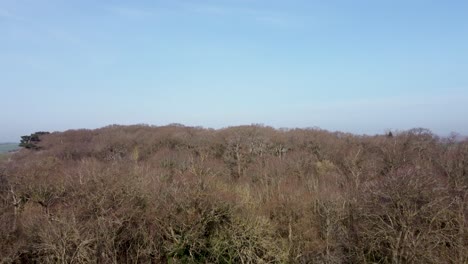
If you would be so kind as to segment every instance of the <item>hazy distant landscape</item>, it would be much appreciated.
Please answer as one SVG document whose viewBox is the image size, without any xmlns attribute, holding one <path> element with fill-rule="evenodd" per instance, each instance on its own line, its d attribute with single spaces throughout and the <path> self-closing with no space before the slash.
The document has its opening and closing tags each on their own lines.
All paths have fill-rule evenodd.
<svg viewBox="0 0 468 264">
<path fill-rule="evenodd" d="M 0 154 L 6 153 L 19 149 L 18 143 L 0 143 Z"/>
</svg>

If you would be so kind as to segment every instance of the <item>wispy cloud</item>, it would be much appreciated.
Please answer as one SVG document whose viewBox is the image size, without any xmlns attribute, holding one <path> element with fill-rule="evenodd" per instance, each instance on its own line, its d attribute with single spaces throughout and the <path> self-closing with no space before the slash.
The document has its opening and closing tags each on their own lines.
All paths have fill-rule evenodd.
<svg viewBox="0 0 468 264">
<path fill-rule="evenodd" d="M 266 15 L 261 15 L 255 16 L 255 20 L 263 24 L 280 28 L 287 28 L 296 27 L 300 25 L 299 21 L 295 19 L 289 18 L 284 16 L 272 15 L 264 14 Z"/>
<path fill-rule="evenodd" d="M 209 4 L 205 4 L 181 1 L 173 1 L 170 6 L 160 7 L 151 6 L 149 7 L 123 6 L 118 5 L 105 8 L 115 15 L 132 20 L 142 20 L 154 17 L 161 14 L 177 14 L 181 15 L 186 14 L 193 14 L 207 16 L 234 17 L 262 25 L 278 28 L 292 28 L 301 25 L 303 17 L 282 12 L 264 9 L 239 6 Z"/>
<path fill-rule="evenodd" d="M 242 17 L 261 24 L 275 27 L 286 28 L 298 26 L 300 24 L 301 16 L 293 16 L 284 12 L 281 12 L 257 8 L 239 7 L 232 6 L 210 5 L 187 3 L 182 3 L 181 5 L 185 10 L 197 13 L 208 15 L 231 16 Z"/>
<path fill-rule="evenodd" d="M 25 18 L 24 18 L 9 11 L 4 9 L 0 9 L 0 19 L 12 20 L 19 21 L 25 21 Z"/>
<path fill-rule="evenodd" d="M 68 29 L 63 28 L 58 25 L 53 25 L 32 19 L 22 19 L 21 23 L 17 23 L 9 29 L 10 34 L 8 36 L 14 39 L 26 40 L 45 41 L 50 39 L 56 42 L 77 47 L 84 47 L 86 44 L 80 36 L 74 32 Z"/>
<path fill-rule="evenodd" d="M 9 11 L 5 9 L 0 9 L 0 21 L 3 19 L 10 22 L 11 26 L 8 27 L 4 36 L 6 42 L 15 43 L 30 43 L 30 50 L 26 52 L 25 51 L 17 52 L 9 51 L 7 52 L 3 51 L 4 60 L 14 65 L 23 65 L 30 69 L 45 71 L 53 69 L 58 67 L 52 56 L 43 56 L 39 53 L 36 53 L 33 45 L 49 45 L 60 46 L 75 50 L 86 50 L 89 46 L 81 36 L 68 28 L 63 27 L 61 24 L 52 22 L 42 18 L 31 15 L 27 16 Z"/>
<path fill-rule="evenodd" d="M 187 4 L 181 4 L 181 7 L 187 11 L 198 13 L 213 15 L 223 15 L 232 14 L 235 10 L 231 8 L 228 8 L 219 6 L 209 5 L 201 5 L 191 4 L 185 3 Z"/>
<path fill-rule="evenodd" d="M 118 16 L 123 17 L 128 19 L 137 20 L 143 19 L 151 17 L 155 15 L 155 10 L 151 8 L 140 8 L 125 6 L 113 6 L 108 8 L 109 11 L 114 14 Z"/>
<path fill-rule="evenodd" d="M 299 26 L 302 20 L 302 17 L 281 12 L 257 8 L 253 8 L 240 6 L 218 5 L 212 4 L 204 4 L 180 1 L 174 1 L 171 5 L 163 7 L 157 7 L 153 6 L 147 7 L 123 6 L 112 6 L 105 8 L 115 15 L 133 20 L 139 20 L 146 19 L 157 16 L 159 14 L 195 14 L 207 16 L 234 17 L 249 20 L 253 23 L 280 28 L 289 28 Z"/>
</svg>

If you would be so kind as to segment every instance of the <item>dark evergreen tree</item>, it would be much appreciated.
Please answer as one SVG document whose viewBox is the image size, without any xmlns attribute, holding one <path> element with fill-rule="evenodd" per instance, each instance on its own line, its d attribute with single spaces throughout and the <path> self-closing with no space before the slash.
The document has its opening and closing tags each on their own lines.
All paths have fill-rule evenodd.
<svg viewBox="0 0 468 264">
<path fill-rule="evenodd" d="M 39 142 L 40 142 L 40 136 L 43 135 L 49 134 L 49 132 L 45 132 L 41 131 L 39 132 L 37 132 L 30 135 L 21 136 L 21 140 L 19 146 L 28 149 L 32 149 L 37 150 L 41 148 L 36 144 Z"/>
</svg>

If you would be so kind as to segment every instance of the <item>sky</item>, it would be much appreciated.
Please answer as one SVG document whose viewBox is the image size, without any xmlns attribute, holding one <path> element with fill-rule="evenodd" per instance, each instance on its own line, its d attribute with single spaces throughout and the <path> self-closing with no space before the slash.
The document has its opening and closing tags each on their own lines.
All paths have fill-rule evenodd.
<svg viewBox="0 0 468 264">
<path fill-rule="evenodd" d="M 453 131 L 468 136 L 468 0 L 441 1 L 425 0 L 329 0 L 325 1 L 301 0 L 198 0 L 107 1 L 75 0 L 0 0 L 0 142 L 17 142 L 20 136 L 37 131 L 58 131 L 81 128 L 96 128 L 112 124 L 139 124 L 164 125 L 170 123 L 217 128 L 245 124 L 259 123 L 276 127 L 319 127 L 323 129 L 361 134 L 381 134 L 388 130 L 403 130 L 418 127 L 428 128 L 437 134 L 445 135 Z"/>
</svg>

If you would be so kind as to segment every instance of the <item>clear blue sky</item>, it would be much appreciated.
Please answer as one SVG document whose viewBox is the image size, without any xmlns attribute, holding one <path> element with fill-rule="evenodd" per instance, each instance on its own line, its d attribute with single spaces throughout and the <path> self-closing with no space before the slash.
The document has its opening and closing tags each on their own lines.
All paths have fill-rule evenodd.
<svg viewBox="0 0 468 264">
<path fill-rule="evenodd" d="M 59 131 L 71 128 L 94 128 L 116 123 L 125 124 L 145 123 L 159 125 L 174 123 L 218 128 L 232 125 L 258 123 L 280 127 L 320 127 L 324 129 L 369 134 L 382 133 L 387 129 L 428 128 L 441 135 L 454 131 L 468 135 L 468 1 L 395 0 L 339 1 L 211 0 L 120 1 L 62 0 L 0 0 L 0 91 L 2 110 L 0 114 L 0 141 L 17 141 L 21 135 L 39 130 Z"/>
</svg>

